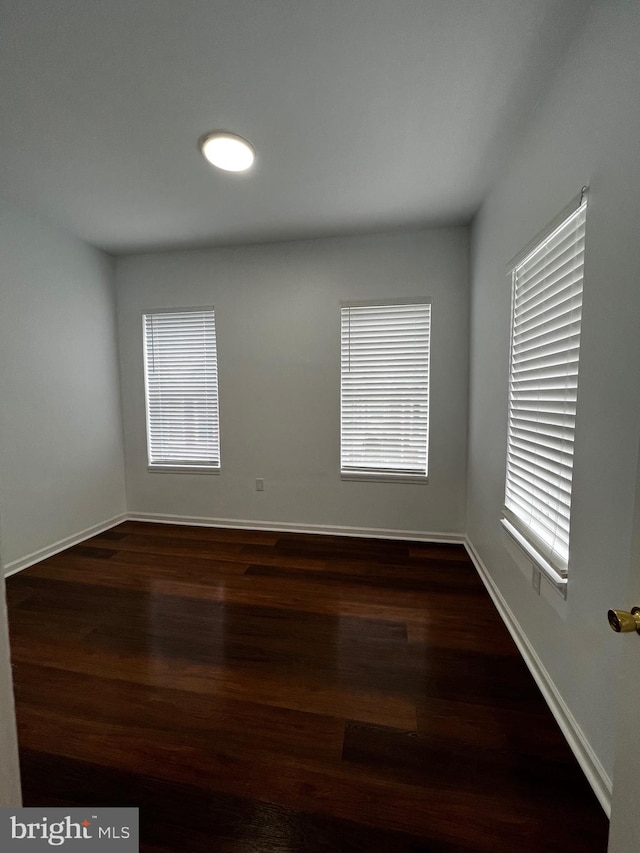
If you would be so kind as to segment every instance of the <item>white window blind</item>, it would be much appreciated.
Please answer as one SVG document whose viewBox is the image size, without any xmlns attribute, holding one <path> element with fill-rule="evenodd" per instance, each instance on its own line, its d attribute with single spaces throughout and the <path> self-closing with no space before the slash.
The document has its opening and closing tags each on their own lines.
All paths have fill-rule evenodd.
<svg viewBox="0 0 640 853">
<path fill-rule="evenodd" d="M 430 304 L 417 301 L 413 303 L 347 305 L 341 308 L 341 471 L 345 474 L 368 473 L 427 476 L 429 405 Z"/>
<path fill-rule="evenodd" d="M 148 451 L 149 465 L 153 467 L 220 468 L 217 362 L 214 309 L 208 308 L 144 314 L 144 334 Z"/>
<path fill-rule="evenodd" d="M 505 517 L 561 578 L 566 578 L 568 566 L 574 437 L 576 412 L 581 324 L 586 207 L 586 201 L 532 250 L 513 270 L 512 323 Z"/>
</svg>

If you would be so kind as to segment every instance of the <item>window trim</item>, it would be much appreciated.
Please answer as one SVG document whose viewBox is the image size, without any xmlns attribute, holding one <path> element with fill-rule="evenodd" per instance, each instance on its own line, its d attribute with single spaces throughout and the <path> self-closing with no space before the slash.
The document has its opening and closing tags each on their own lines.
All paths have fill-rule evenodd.
<svg viewBox="0 0 640 853">
<path fill-rule="evenodd" d="M 340 328 L 342 328 L 342 312 L 344 308 L 377 307 L 412 305 L 429 305 L 429 333 L 428 340 L 429 362 L 429 369 L 427 377 L 427 415 L 426 470 L 425 474 L 408 471 L 376 469 L 351 469 L 342 467 L 342 335 L 340 333 L 340 366 L 339 370 L 340 406 L 339 455 L 340 455 L 339 476 L 342 481 L 361 482 L 375 482 L 416 484 L 427 485 L 429 481 L 431 431 L 430 427 L 431 401 L 431 344 L 433 301 L 431 297 L 421 296 L 378 299 L 348 300 L 340 301 Z"/>
<path fill-rule="evenodd" d="M 164 473 L 203 474 L 221 474 L 221 465 L 217 467 L 200 465 L 187 466 L 178 464 L 166 464 L 156 463 L 152 464 L 147 461 L 147 471 L 150 473 Z"/>
<path fill-rule="evenodd" d="M 560 575 L 557 571 L 537 550 L 511 521 L 505 515 L 499 520 L 505 532 L 505 533 L 544 576 L 554 589 L 561 594 L 563 598 L 567 598 L 568 577 Z"/>
<path fill-rule="evenodd" d="M 511 417 L 511 381 L 513 365 L 513 342 L 515 322 L 516 270 L 539 251 L 543 246 L 563 225 L 583 208 L 586 214 L 588 195 L 588 187 L 583 187 L 579 195 L 568 205 L 513 258 L 508 265 L 507 272 L 511 293 L 508 377 L 507 424 L 508 431 Z M 502 507 L 500 522 L 506 534 L 545 577 L 552 587 L 566 599 L 569 569 L 569 557 L 567 561 L 567 568 L 562 570 L 555 565 L 545 556 L 534 532 L 527 529 L 514 512 L 507 507 L 505 502 Z M 508 472 L 509 434 L 507 434 L 507 463 L 505 473 L 504 497 L 506 502 L 506 489 L 508 481 Z M 581 297 L 584 291 L 584 275 L 583 273 Z M 571 470 L 571 486 L 573 486 L 573 464 Z M 571 509 L 569 509 L 569 530 L 571 521 Z"/>
<path fill-rule="evenodd" d="M 173 307 L 145 309 L 141 312 L 144 396 L 144 404 L 147 468 L 148 473 L 173 474 L 220 474 L 222 466 L 221 453 L 221 435 L 219 409 L 219 375 L 217 353 L 217 339 L 216 316 L 214 305 L 210 304 L 203 306 Z M 149 389 L 148 380 L 146 318 L 153 315 L 199 313 L 212 311 L 214 320 L 214 331 L 216 342 L 216 393 L 218 405 L 217 432 L 219 461 L 217 465 L 211 465 L 199 463 L 187 464 L 180 462 L 152 462 L 150 458 L 151 448 L 150 425 Z"/>
<path fill-rule="evenodd" d="M 372 470 L 371 473 L 344 470 L 340 469 L 340 479 L 345 481 L 364 482 L 377 482 L 419 484 L 429 484 L 429 474 L 424 475 L 404 473 L 385 472 Z"/>
</svg>

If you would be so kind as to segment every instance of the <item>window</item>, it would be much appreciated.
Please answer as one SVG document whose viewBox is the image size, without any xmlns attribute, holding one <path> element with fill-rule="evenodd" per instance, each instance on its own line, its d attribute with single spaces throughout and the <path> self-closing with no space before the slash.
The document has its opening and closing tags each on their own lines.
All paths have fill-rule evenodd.
<svg viewBox="0 0 640 853">
<path fill-rule="evenodd" d="M 143 318 L 144 332 L 145 376 L 147 422 L 148 460 L 150 469 L 216 470 L 220 468 L 217 365 L 214 308 L 205 308 L 145 314 Z"/>
<path fill-rule="evenodd" d="M 431 305 L 425 301 L 409 300 L 391 303 L 347 304 L 341 308 L 341 470 L 343 477 L 365 477 L 426 478 L 428 454 L 429 394 L 429 361 Z"/>
<path fill-rule="evenodd" d="M 568 568 L 574 437 L 576 413 L 582 302 L 586 207 L 586 200 L 536 245 L 513 269 L 511 350 L 509 392 L 507 465 L 504 515 L 507 529 L 553 581 L 565 583 Z"/>
</svg>

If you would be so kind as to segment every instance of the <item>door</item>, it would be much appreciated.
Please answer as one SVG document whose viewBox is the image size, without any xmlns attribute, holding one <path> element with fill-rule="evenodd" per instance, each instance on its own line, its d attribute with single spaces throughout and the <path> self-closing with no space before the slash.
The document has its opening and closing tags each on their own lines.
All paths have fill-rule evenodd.
<svg viewBox="0 0 640 853">
<path fill-rule="evenodd" d="M 21 806 L 21 796 L 14 707 L 12 677 L 10 662 L 4 572 L 0 558 L 0 807 Z"/>
<path fill-rule="evenodd" d="M 624 645 L 623 652 L 622 673 L 619 683 L 618 695 L 611 698 L 611 707 L 616 709 L 618 716 L 614 773 L 609 853 L 639 853 L 640 849 L 640 701 L 639 697 L 640 683 L 640 635 L 635 632 L 619 634 L 619 641 Z M 625 602 L 613 602 L 611 606 L 629 611 L 634 605 L 640 607 L 640 463 L 637 478 L 634 520 L 634 535 L 628 596 Z"/>
</svg>

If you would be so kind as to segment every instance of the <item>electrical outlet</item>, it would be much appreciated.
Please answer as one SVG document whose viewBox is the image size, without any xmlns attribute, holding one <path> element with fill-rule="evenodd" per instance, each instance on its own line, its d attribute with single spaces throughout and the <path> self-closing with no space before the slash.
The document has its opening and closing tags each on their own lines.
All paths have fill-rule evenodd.
<svg viewBox="0 0 640 853">
<path fill-rule="evenodd" d="M 534 564 L 532 567 L 532 585 L 535 592 L 540 596 L 541 578 L 541 571 Z"/>
<path fill-rule="evenodd" d="M 264 479 L 260 478 L 256 478 L 256 491 L 264 491 Z"/>
</svg>

